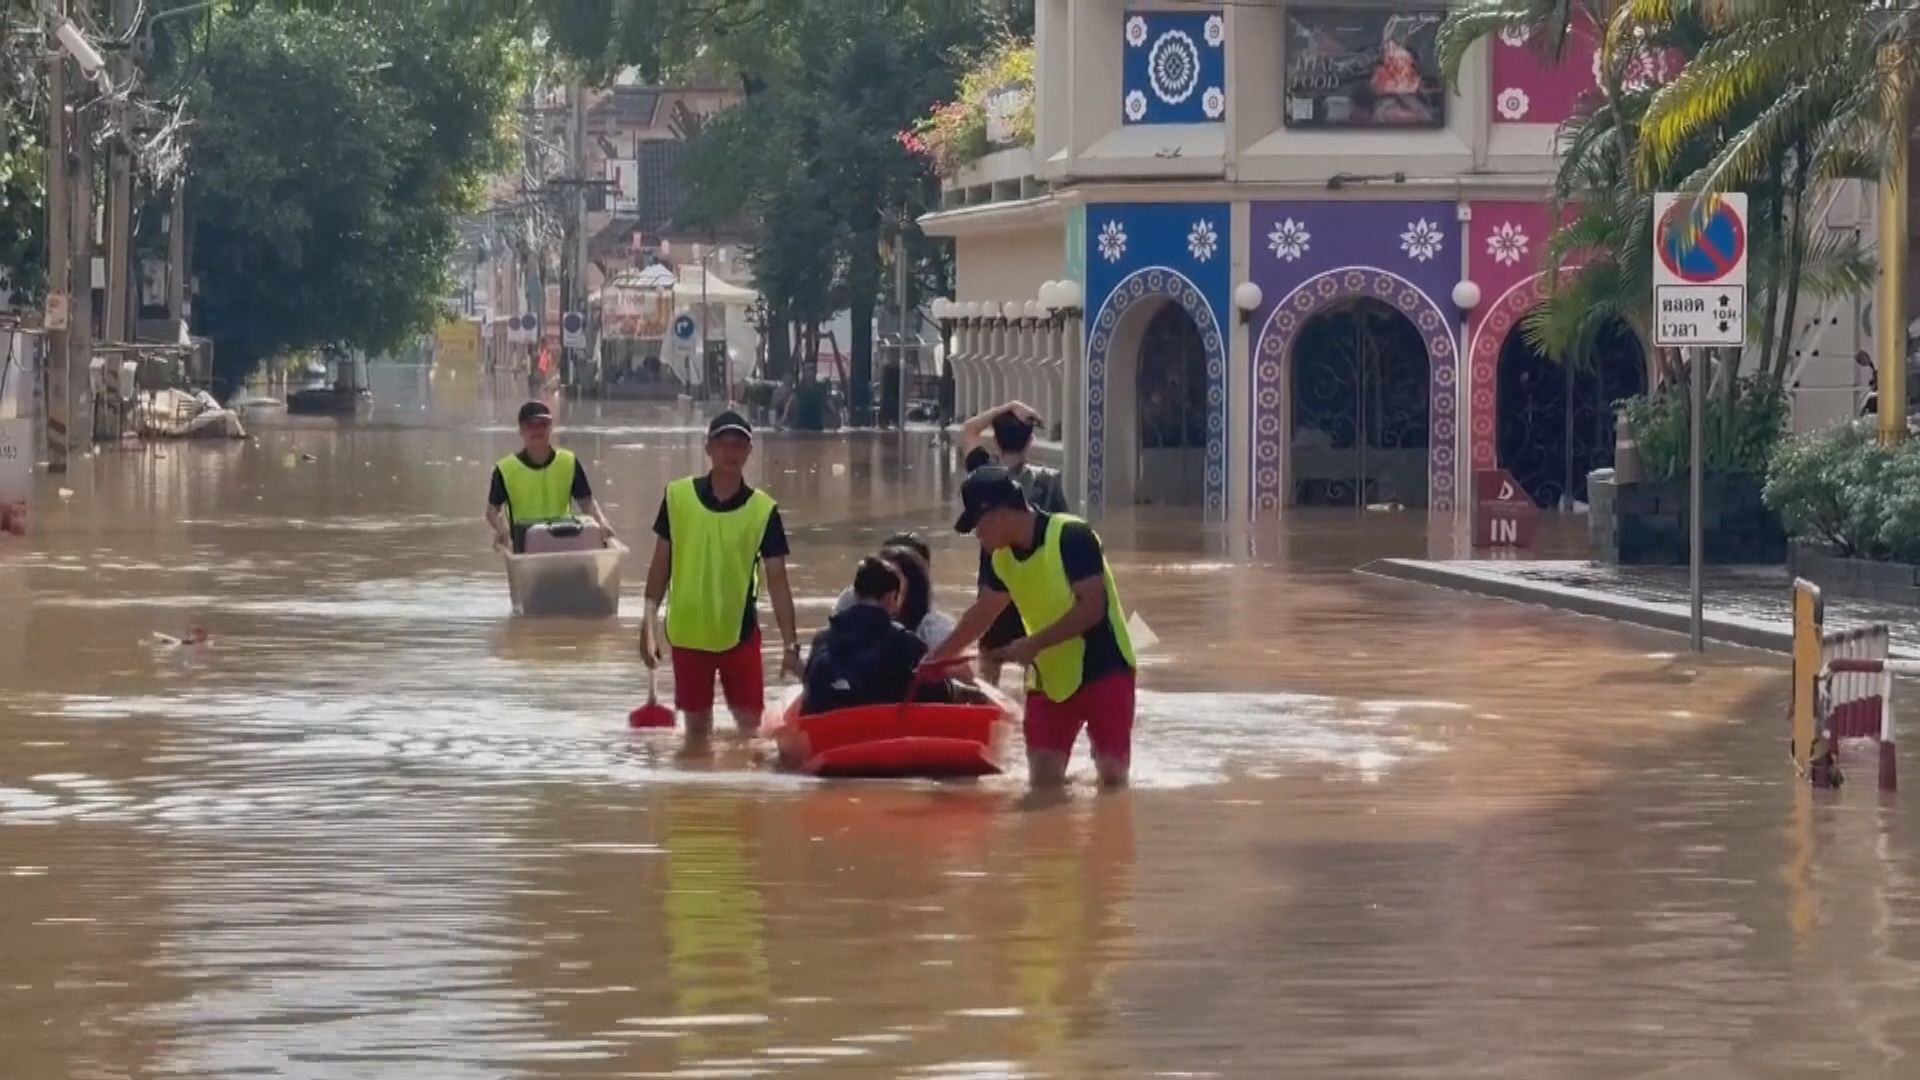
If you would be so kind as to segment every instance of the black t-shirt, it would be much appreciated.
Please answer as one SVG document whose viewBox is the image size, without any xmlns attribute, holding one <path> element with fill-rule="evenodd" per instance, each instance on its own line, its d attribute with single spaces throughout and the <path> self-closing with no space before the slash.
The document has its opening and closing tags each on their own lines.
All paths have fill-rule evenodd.
<svg viewBox="0 0 1920 1080">
<path fill-rule="evenodd" d="M 593 494 L 583 465 L 576 456 L 574 474 L 571 485 L 571 498 L 577 502 L 583 502 L 592 498 Z M 490 483 L 489 505 L 496 507 L 506 506 L 510 500 L 502 471 L 496 466 L 493 470 Z M 558 457 L 557 453 L 551 456 L 544 462 L 536 463 L 531 460 L 526 451 L 522 450 L 514 456 L 526 467 L 538 471 L 549 468 Z"/>
<path fill-rule="evenodd" d="M 735 512 L 745 507 L 756 490 L 744 482 L 734 496 L 722 502 L 715 497 L 710 477 L 702 476 L 694 479 L 694 492 L 706 510 L 717 513 Z M 758 554 L 760 559 L 785 559 L 791 552 L 777 506 L 769 516 Z M 757 576 L 756 583 L 750 588 L 742 623 L 741 640 L 745 641 L 756 630 Z M 671 526 L 667 500 L 663 495 L 653 528 L 654 533 L 661 539 L 672 543 Z"/>
<path fill-rule="evenodd" d="M 1068 522 L 1060 531 L 1058 541 L 1060 556 L 1070 584 L 1104 576 L 1105 564 L 1101 543 L 1091 527 L 1083 522 Z M 1083 635 L 1086 647 L 1082 680 L 1083 686 L 1107 675 L 1131 669 L 1120 649 L 1109 612 L 1091 629 Z M 1051 514 L 1035 513 L 1035 531 L 1028 545 L 1011 549 L 1011 556 L 1022 563 L 1043 545 L 1050 526 Z M 1007 588 L 993 568 L 991 555 L 982 551 L 978 583 L 982 592 L 1008 592 Z"/>
</svg>

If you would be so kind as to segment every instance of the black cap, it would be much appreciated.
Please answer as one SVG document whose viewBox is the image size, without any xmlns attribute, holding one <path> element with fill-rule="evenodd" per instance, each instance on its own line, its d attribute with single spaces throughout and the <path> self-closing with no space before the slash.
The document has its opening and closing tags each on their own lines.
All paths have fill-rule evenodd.
<svg viewBox="0 0 1920 1080">
<path fill-rule="evenodd" d="M 752 425 L 736 411 L 726 410 L 714 417 L 710 422 L 708 430 L 708 439 L 727 433 L 737 433 L 751 441 L 753 437 Z"/>
<path fill-rule="evenodd" d="M 552 421 L 552 412 L 548 405 L 540 401 L 528 401 L 520 407 L 518 415 L 518 423 L 523 424 L 542 419 Z"/>
<path fill-rule="evenodd" d="M 975 470 L 963 482 L 961 494 L 964 509 L 954 528 L 961 534 L 971 533 L 986 513 L 995 509 L 1027 510 L 1029 505 L 1023 493 L 1008 471 L 1002 467 L 989 465 Z"/>
</svg>

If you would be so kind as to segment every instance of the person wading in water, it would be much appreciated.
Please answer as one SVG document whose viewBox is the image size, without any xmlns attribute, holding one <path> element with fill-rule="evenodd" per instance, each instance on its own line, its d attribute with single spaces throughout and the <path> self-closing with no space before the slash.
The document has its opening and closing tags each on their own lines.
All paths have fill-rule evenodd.
<svg viewBox="0 0 1920 1080">
<path fill-rule="evenodd" d="M 655 521 L 656 544 L 647 580 L 640 644 L 643 660 L 651 669 L 671 653 L 676 706 L 685 717 L 689 740 L 700 740 L 711 734 L 716 676 L 740 732 L 757 732 L 764 706 L 764 676 L 757 608 L 759 582 L 763 575 L 784 645 L 782 672 L 798 679 L 802 674 L 795 610 L 784 563 L 790 549 L 778 508 L 772 496 L 747 484 L 743 474 L 753 448 L 752 427 L 741 415 L 727 410 L 709 424 L 706 448 L 711 467 L 707 475 L 676 480 L 668 486 Z M 659 618 L 663 601 L 667 606 L 663 635 Z"/>
<path fill-rule="evenodd" d="M 989 659 L 1028 666 L 1025 730 L 1031 784 L 1037 788 L 1063 784 L 1072 748 L 1082 727 L 1087 729 L 1096 768 L 1104 785 L 1114 788 L 1128 783 L 1135 707 L 1135 655 L 1114 579 L 1096 534 L 1085 522 L 1064 513 L 1049 514 L 1033 507 L 1005 469 L 989 465 L 973 472 L 962 485 L 964 512 L 956 523 L 957 532 L 976 534 L 981 548 L 980 598 L 960 620 L 953 634 L 922 665 L 937 668 L 949 663 L 982 636 L 1010 604 L 1017 604 L 1026 636 L 988 655 Z"/>
<path fill-rule="evenodd" d="M 492 474 L 486 519 L 495 536 L 496 546 L 522 552 L 528 526 L 572 518 L 576 506 L 598 525 L 606 542 L 614 539 L 615 533 L 593 495 L 583 466 L 572 452 L 555 447 L 552 442 L 553 417 L 548 405 L 532 400 L 519 408 L 518 426 L 524 449 L 499 461 Z"/>
<path fill-rule="evenodd" d="M 1071 512 L 1060 471 L 1028 462 L 1027 457 L 1035 431 L 1043 422 L 1037 412 L 1022 402 L 1014 401 L 985 411 L 966 422 L 961 429 L 965 471 L 969 474 L 994 463 L 1005 469 L 1033 507 L 1048 514 Z M 1018 641 L 1025 633 L 1017 605 L 1008 605 L 980 641 L 983 650 L 989 655 Z M 1003 664 L 983 656 L 980 668 L 981 679 L 991 686 L 998 686 Z M 991 454 L 982 443 L 990 432 L 996 452 Z"/>
</svg>

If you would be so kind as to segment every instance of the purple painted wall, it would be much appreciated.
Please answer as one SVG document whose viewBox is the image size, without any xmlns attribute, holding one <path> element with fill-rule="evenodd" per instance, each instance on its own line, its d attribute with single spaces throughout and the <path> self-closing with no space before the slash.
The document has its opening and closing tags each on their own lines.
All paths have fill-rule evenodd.
<svg viewBox="0 0 1920 1080">
<path fill-rule="evenodd" d="M 1272 514 L 1285 503 L 1285 419 L 1290 389 L 1290 352 L 1300 328 L 1315 314 L 1354 296 L 1372 296 L 1404 313 L 1425 339 L 1432 368 L 1429 440 L 1429 507 L 1436 512 L 1452 512 L 1460 488 L 1456 440 L 1458 432 L 1457 342 L 1460 314 L 1451 301 L 1451 289 L 1461 278 L 1461 235 L 1454 202 L 1257 202 L 1250 205 L 1251 279 L 1263 289 L 1263 305 L 1253 320 L 1252 504 L 1256 514 Z"/>
</svg>

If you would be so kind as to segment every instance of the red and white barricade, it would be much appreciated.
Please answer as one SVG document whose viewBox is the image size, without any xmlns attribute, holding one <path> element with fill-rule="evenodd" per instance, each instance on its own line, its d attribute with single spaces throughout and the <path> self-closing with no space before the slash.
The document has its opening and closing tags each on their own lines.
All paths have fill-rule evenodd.
<svg viewBox="0 0 1920 1080">
<path fill-rule="evenodd" d="M 1891 791 L 1897 787 L 1893 685 L 1894 676 L 1920 676 L 1920 661 L 1888 659 L 1885 655 L 1885 630 L 1881 628 L 1880 657 L 1838 655 L 1823 664 L 1820 686 L 1821 721 L 1836 741 L 1852 738 L 1873 738 L 1879 743 L 1879 788 Z"/>
<path fill-rule="evenodd" d="M 1793 589 L 1793 698 L 1790 714 L 1795 765 L 1811 777 L 1813 743 L 1821 730 L 1828 733 L 1836 745 L 1847 738 L 1873 738 L 1879 743 L 1879 786 L 1886 791 L 1897 787 L 1893 709 L 1893 680 L 1896 675 L 1920 675 L 1920 661 L 1890 659 L 1890 632 L 1884 624 L 1828 631 L 1820 588 L 1800 579 Z"/>
</svg>

